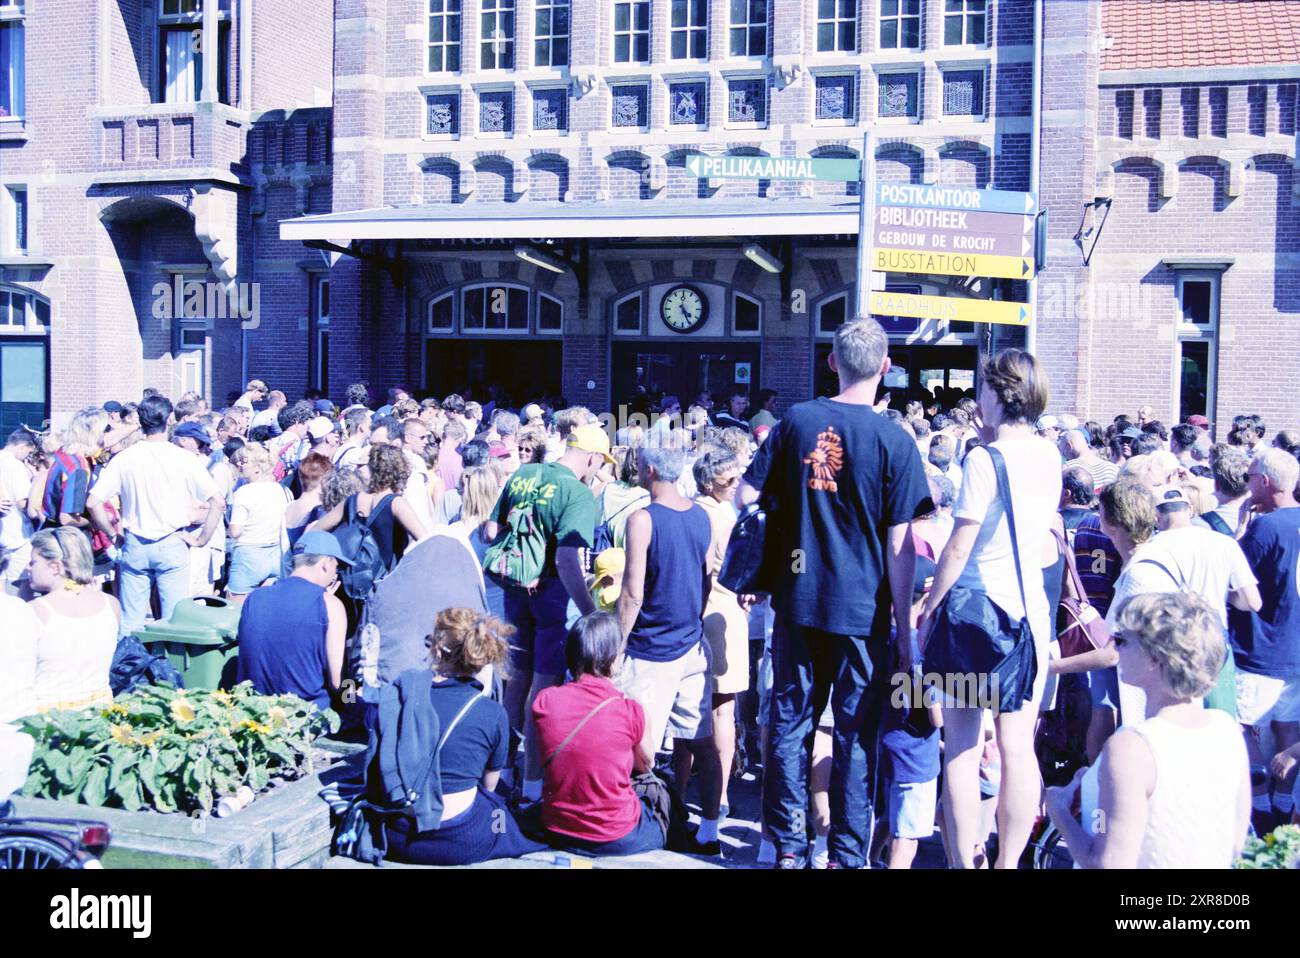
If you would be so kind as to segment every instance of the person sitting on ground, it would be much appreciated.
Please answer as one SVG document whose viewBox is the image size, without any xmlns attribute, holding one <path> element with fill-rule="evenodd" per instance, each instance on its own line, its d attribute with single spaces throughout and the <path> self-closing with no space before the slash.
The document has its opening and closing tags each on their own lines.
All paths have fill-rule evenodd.
<svg viewBox="0 0 1300 958">
<path fill-rule="evenodd" d="M 323 709 L 329 707 L 331 692 L 340 689 L 346 636 L 346 611 L 337 596 L 339 562 L 348 562 L 336 537 L 329 532 L 307 531 L 299 539 L 294 548 L 292 574 L 267 587 L 253 590 L 243 602 L 238 631 L 237 682 L 251 681 L 256 692 L 266 695 L 293 694 Z"/>
<path fill-rule="evenodd" d="M 87 533 L 73 527 L 66 526 L 37 532 L 32 539 L 28 572 L 30 588 L 40 596 L 28 604 L 38 621 L 35 702 L 37 711 L 71 710 L 111 705 L 110 670 L 117 644 L 121 611 L 117 600 L 94 586 L 92 557 Z"/>
<path fill-rule="evenodd" d="M 625 643 L 616 615 L 595 611 L 581 618 L 566 637 L 566 659 L 571 682 L 543 690 L 535 699 L 532 710 L 543 759 L 544 783 L 540 814 L 548 842 L 557 847 L 597 855 L 633 854 L 662 848 L 667 834 L 652 800 L 638 797 L 632 786 L 632 773 L 648 773 L 654 763 L 643 742 L 646 718 L 642 704 L 620 693 L 613 680 L 621 664 Z"/>
<path fill-rule="evenodd" d="M 1203 709 L 1200 699 L 1212 688 L 1225 660 L 1219 614 L 1197 594 L 1139 594 L 1120 607 L 1114 640 L 1124 681 L 1145 692 L 1147 718 L 1125 726 L 1109 739 L 1098 762 L 1078 774 L 1068 786 L 1047 789 L 1046 808 L 1076 862 L 1086 868 L 1229 868 L 1242 850 L 1250 819 L 1251 789 L 1246 750 L 1235 722 L 1221 711 Z M 1080 800 L 1080 820 L 1071 811 L 1077 794 Z"/>
<path fill-rule="evenodd" d="M 509 753 L 510 726 L 504 709 L 488 695 L 476 677 L 487 667 L 504 671 L 510 658 L 507 641 L 514 628 L 497 618 L 464 608 L 450 608 L 438 613 L 429 641 L 433 670 L 429 694 L 438 719 L 439 739 L 412 745 L 413 753 L 435 754 L 441 783 L 442 813 L 437 827 L 421 830 L 418 813 L 388 817 L 385 822 L 389 860 L 424 865 L 466 865 L 493 859 L 517 857 L 546 847 L 524 837 L 504 800 L 493 792 Z M 398 680 L 399 689 L 421 679 L 419 670 L 404 671 Z"/>
</svg>

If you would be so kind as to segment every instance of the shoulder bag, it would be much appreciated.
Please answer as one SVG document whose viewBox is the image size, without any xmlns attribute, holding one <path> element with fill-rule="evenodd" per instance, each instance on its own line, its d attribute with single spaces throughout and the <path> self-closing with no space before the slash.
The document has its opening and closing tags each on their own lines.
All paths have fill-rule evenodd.
<svg viewBox="0 0 1300 958">
<path fill-rule="evenodd" d="M 924 673 L 941 676 L 944 686 L 969 689 L 978 695 L 978 702 L 958 702 L 955 706 L 991 708 L 994 712 L 1015 711 L 1031 698 L 1037 667 L 1035 645 L 1027 614 L 1015 621 L 982 590 L 954 585 L 937 610 L 924 656 Z M 998 491 L 1007 519 L 1022 606 L 1027 609 L 1012 503 L 1005 463 L 999 451 L 987 445 L 997 478 Z"/>
<path fill-rule="evenodd" d="M 1095 607 L 1091 605 L 1079 574 L 1073 549 L 1068 547 L 1064 548 L 1067 575 L 1059 607 L 1057 623 L 1061 658 L 1068 658 L 1108 646 L 1112 640 L 1103 618 Z"/>
</svg>

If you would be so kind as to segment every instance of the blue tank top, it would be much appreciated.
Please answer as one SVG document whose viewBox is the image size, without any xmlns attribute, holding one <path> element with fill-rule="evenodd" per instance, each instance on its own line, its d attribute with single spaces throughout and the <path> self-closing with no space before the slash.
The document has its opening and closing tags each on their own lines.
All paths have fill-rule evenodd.
<svg viewBox="0 0 1300 958">
<path fill-rule="evenodd" d="M 300 577 L 289 576 L 270 586 L 253 590 L 244 603 L 239 621 L 237 681 L 250 680 L 258 693 L 272 695 L 293 694 L 326 709 L 330 704 L 326 644 L 328 621 L 323 588 Z"/>
<path fill-rule="evenodd" d="M 628 641 L 627 654 L 635 658 L 663 662 L 675 660 L 691 650 L 702 639 L 702 619 L 705 601 L 706 560 L 711 538 L 711 524 L 707 514 L 698 504 L 683 513 L 653 502 L 645 507 L 652 519 L 652 536 L 648 547 L 642 607 Z"/>
</svg>

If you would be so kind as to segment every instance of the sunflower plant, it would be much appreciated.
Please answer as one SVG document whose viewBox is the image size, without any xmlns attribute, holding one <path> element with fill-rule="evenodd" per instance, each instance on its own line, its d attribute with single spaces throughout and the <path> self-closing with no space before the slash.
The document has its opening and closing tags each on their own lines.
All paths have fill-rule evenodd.
<svg viewBox="0 0 1300 958">
<path fill-rule="evenodd" d="M 210 812 L 216 800 L 247 785 L 257 792 L 266 788 L 272 778 L 292 779 L 311 772 L 310 745 L 318 736 L 339 729 L 338 715 L 293 696 L 259 696 L 247 681 L 229 690 L 182 690 L 153 685 L 120 697 L 110 707 L 52 712 L 23 719 L 22 728 L 37 740 L 24 795 L 136 810 L 148 807 L 161 812 Z"/>
</svg>

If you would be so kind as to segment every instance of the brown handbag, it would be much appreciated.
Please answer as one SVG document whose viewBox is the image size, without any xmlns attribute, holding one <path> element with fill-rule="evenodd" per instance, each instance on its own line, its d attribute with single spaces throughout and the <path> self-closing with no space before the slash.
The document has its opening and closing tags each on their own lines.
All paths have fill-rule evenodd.
<svg viewBox="0 0 1300 958">
<path fill-rule="evenodd" d="M 1061 658 L 1068 658 L 1108 646 L 1112 639 L 1104 619 L 1089 600 L 1078 572 L 1073 549 L 1066 544 L 1058 532 L 1052 530 L 1066 558 L 1066 577 L 1062 594 L 1057 624 Z"/>
</svg>

